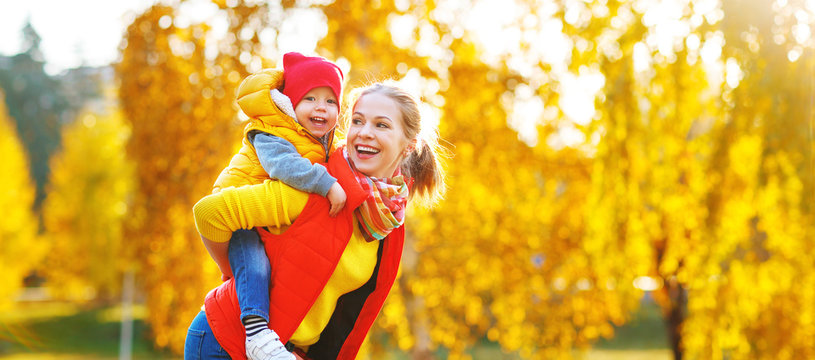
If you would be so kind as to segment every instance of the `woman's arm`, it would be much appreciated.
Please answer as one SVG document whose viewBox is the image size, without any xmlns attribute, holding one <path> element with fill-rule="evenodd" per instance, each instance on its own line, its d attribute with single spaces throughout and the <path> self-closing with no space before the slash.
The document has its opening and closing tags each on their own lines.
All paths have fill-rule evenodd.
<svg viewBox="0 0 815 360">
<path fill-rule="evenodd" d="M 308 193 L 296 190 L 278 181 L 268 180 L 261 184 L 227 188 L 217 193 L 206 196 L 193 206 L 195 224 L 198 231 L 206 248 L 221 270 L 224 276 L 232 276 L 228 260 L 228 242 L 233 232 L 240 229 L 251 229 L 257 226 L 266 226 L 279 227 L 291 224 L 303 210 L 308 199 Z"/>
</svg>

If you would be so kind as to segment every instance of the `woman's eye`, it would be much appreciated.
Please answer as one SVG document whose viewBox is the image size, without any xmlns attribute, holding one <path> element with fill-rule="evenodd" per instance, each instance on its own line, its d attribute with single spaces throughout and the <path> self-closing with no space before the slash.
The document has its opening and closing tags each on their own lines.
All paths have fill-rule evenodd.
<svg viewBox="0 0 815 360">
<path fill-rule="evenodd" d="M 389 128 L 389 125 L 383 122 L 381 122 L 377 124 L 377 127 L 384 128 Z"/>
<path fill-rule="evenodd" d="M 357 125 L 362 124 L 362 120 L 358 118 L 355 118 L 351 120 L 352 124 L 353 124 Z"/>
</svg>

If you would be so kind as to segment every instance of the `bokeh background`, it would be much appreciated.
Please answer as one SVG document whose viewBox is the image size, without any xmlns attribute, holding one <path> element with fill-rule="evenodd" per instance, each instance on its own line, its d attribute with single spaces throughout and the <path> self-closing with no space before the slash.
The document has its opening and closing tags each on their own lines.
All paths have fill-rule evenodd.
<svg viewBox="0 0 815 360">
<path fill-rule="evenodd" d="M 102 27 L 107 19 L 93 17 L 95 3 L 76 1 L 73 9 L 59 11 L 58 2 L 36 2 L 119 46 L 114 59 L 101 64 L 46 56 L 41 45 L 46 41 L 33 21 L 0 36 L 19 47 L 0 57 L 0 209 L 0 359 L 180 358 L 188 324 L 220 277 L 195 233 L 190 211 L 239 145 L 242 117 L 234 103 L 235 88 L 249 73 L 277 65 L 287 50 L 320 55 L 338 62 L 347 75 L 346 90 L 379 79 L 395 79 L 423 100 L 423 113 L 447 142 L 449 187 L 445 201 L 434 208 L 412 208 L 401 274 L 359 358 L 656 359 L 815 359 L 815 156 L 815 69 L 814 0 L 570 0 L 308 1 L 189 0 L 146 3 L 121 14 L 122 28 Z M 70 59 L 83 59 L 84 49 L 77 45 Z M 0 12 L 13 10 L 14 2 L 2 2 Z"/>
</svg>

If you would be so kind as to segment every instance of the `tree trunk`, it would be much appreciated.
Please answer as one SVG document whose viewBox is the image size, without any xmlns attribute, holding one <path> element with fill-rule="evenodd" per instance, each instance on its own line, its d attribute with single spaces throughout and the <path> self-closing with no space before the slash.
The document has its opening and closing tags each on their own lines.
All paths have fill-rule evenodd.
<svg viewBox="0 0 815 360">
<path fill-rule="evenodd" d="M 436 358 L 434 353 L 431 349 L 432 342 L 429 335 L 429 326 L 423 298 L 415 295 L 410 289 L 407 283 L 408 278 L 407 274 L 411 274 L 415 276 L 417 264 L 420 256 L 412 245 L 412 237 L 408 234 L 402 257 L 402 276 L 400 279 L 400 283 L 404 297 L 406 312 L 406 320 L 411 323 L 411 330 L 416 341 L 412 349 L 410 349 L 409 354 L 411 360 L 433 360 Z"/>
<path fill-rule="evenodd" d="M 670 300 L 670 307 L 664 312 L 665 320 L 669 338 L 669 344 L 674 355 L 674 360 L 681 360 L 683 357 L 683 351 L 681 347 L 681 337 L 680 328 L 687 315 L 687 290 L 677 281 L 675 277 L 671 277 L 665 284 L 667 294 Z"/>
<path fill-rule="evenodd" d="M 416 342 L 410 353 L 410 359 L 415 360 L 435 360 L 436 358 L 434 352 L 430 349 L 431 343 L 426 316 L 421 314 L 424 303 L 423 299 L 413 296 L 411 296 L 410 304 L 407 305 L 413 316 L 409 317 L 414 321 L 411 326 Z"/>
</svg>

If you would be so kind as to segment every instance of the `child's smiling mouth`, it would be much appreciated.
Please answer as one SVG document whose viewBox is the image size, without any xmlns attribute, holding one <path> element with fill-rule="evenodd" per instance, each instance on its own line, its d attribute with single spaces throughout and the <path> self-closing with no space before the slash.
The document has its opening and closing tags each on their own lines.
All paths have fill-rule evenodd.
<svg viewBox="0 0 815 360">
<path fill-rule="evenodd" d="M 322 128 L 327 127 L 328 123 L 328 121 L 323 117 L 310 117 L 309 120 L 314 126 L 318 128 Z"/>
</svg>

